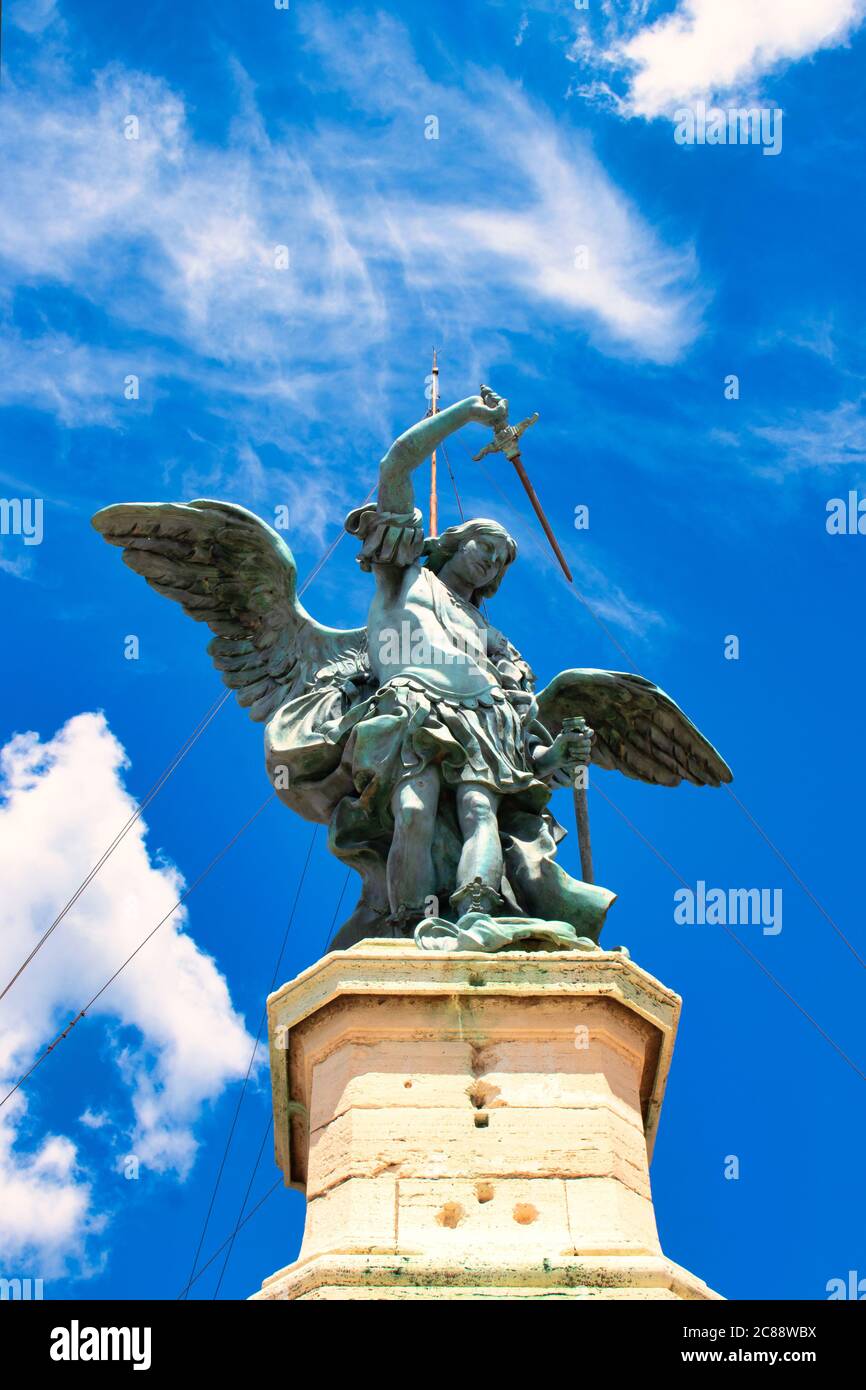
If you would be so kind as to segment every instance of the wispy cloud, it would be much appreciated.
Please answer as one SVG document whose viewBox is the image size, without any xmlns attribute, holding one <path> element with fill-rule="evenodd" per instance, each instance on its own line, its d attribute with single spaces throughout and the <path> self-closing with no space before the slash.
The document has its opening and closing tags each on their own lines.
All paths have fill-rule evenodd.
<svg viewBox="0 0 866 1390">
<path fill-rule="evenodd" d="M 628 633 L 645 638 L 654 634 L 656 629 L 671 626 L 665 616 L 629 596 L 611 575 L 608 566 L 596 562 L 586 551 L 585 542 L 578 546 L 570 545 L 565 538 L 566 555 L 576 581 L 575 585 L 566 585 L 561 591 L 583 606 L 597 619 L 616 625 Z M 508 527 L 518 544 L 521 561 L 547 572 L 551 584 L 559 589 L 561 574 L 558 562 L 532 519 L 506 499 L 498 490 L 495 513 Z M 470 511 L 476 514 L 484 510 L 484 503 L 470 494 L 466 498 Z M 507 586 L 499 593 L 507 599 Z"/>
<path fill-rule="evenodd" d="M 98 308 L 108 322 L 97 346 L 76 344 L 51 320 L 7 348 L 15 365 L 4 383 L 4 400 L 20 399 L 57 413 L 67 426 L 123 420 L 118 381 L 137 371 L 145 389 L 173 375 L 192 383 L 269 428 L 275 406 L 321 421 L 334 381 L 352 385 L 356 414 L 368 424 L 379 423 L 391 374 L 410 326 L 400 302 L 451 335 L 453 360 L 473 364 L 503 351 L 501 331 L 526 327 L 541 310 L 550 321 L 587 331 L 601 350 L 668 362 L 691 342 L 701 326 L 694 257 L 689 247 L 668 246 L 615 186 L 578 132 L 567 132 L 503 76 L 467 69 L 451 84 L 428 79 L 396 21 L 357 14 L 330 21 L 315 11 L 305 17 L 306 41 L 339 90 L 376 120 L 373 127 L 266 128 L 245 73 L 233 65 L 237 111 L 225 145 L 213 145 L 194 134 L 182 95 L 151 75 L 110 67 L 82 86 L 62 58 L 54 62 L 52 103 L 45 104 L 42 85 L 7 79 L 0 177 L 16 194 L 0 210 L 0 260 L 7 286 L 40 290 L 54 286 Z M 424 139 L 428 114 L 439 121 L 438 140 Z"/>
<path fill-rule="evenodd" d="M 33 36 L 39 36 L 51 25 L 59 20 L 57 0 L 13 0 L 7 7 L 7 22 Z"/>
<path fill-rule="evenodd" d="M 332 332 L 374 331 L 384 315 L 364 266 L 307 164 L 287 142 L 272 146 L 248 124 L 227 148 L 214 148 L 194 140 L 181 99 L 150 76 L 114 68 L 99 74 L 93 88 L 81 88 L 58 75 L 58 92 L 49 109 L 36 89 L 10 89 L 2 152 L 3 181 L 18 191 L 0 215 L 0 250 L 9 278 L 19 283 L 68 287 L 96 302 L 123 326 L 164 339 L 198 355 L 202 369 L 216 362 L 230 368 L 242 394 L 252 368 L 261 382 L 287 357 L 303 358 L 307 332 L 316 328 L 315 357 L 340 356 Z M 90 421 L 92 393 L 86 381 L 84 418 Z M 105 382 L 105 399 L 115 398 L 115 379 Z M 54 375 L 65 377 L 65 360 L 59 360 Z"/>
<path fill-rule="evenodd" d="M 137 410 L 149 410 L 158 391 L 159 368 L 157 355 L 141 348 L 130 354 L 119 348 L 106 347 L 78 340 L 67 332 L 54 330 L 48 325 L 38 336 L 26 335 L 7 318 L 0 318 L 0 405 L 27 405 L 54 415 L 66 427 L 76 427 L 96 425 L 113 428 L 121 424 L 125 410 L 124 381 L 132 371 L 144 382 L 144 392 L 137 403 Z"/>
<path fill-rule="evenodd" d="M 224 495 L 271 516 L 274 505 L 288 504 L 293 534 L 321 543 L 369 489 L 397 407 L 405 427 L 406 362 L 417 353 L 418 324 L 429 325 L 430 341 L 446 342 L 450 387 L 468 390 L 510 362 L 514 339 L 525 333 L 566 331 L 619 358 L 669 364 L 701 334 L 705 300 L 693 246 L 666 240 L 606 172 L 583 133 L 530 97 L 503 73 L 453 60 L 434 81 L 416 56 L 404 26 L 386 15 L 299 10 L 292 42 L 307 45 L 298 67 L 313 87 L 339 94 L 340 118 L 302 126 L 262 114 L 251 79 L 232 59 L 235 112 L 219 145 L 199 136 L 182 94 L 152 75 L 113 66 L 82 82 L 71 57 L 53 61 L 51 106 L 43 101 L 44 72 L 32 87 L 20 73 L 7 87 L 0 178 L 17 193 L 0 211 L 0 267 L 11 290 L 5 302 L 9 332 L 0 362 L 0 402 L 49 410 L 65 425 L 131 430 L 181 385 L 198 410 L 187 440 L 160 461 L 162 486 L 179 496 Z M 99 333 L 76 339 L 68 328 L 78 307 L 98 315 Z M 627 626 L 644 621 L 622 596 L 608 598 Z M 35 299 L 39 313 L 15 318 L 12 291 Z M 123 394 L 128 374 L 138 376 L 140 396 L 131 406 Z M 418 363 L 418 413 L 425 364 Z M 52 314 L 52 293 L 68 312 Z"/>
<path fill-rule="evenodd" d="M 763 471 L 778 475 L 809 470 L 830 472 L 849 465 L 858 465 L 857 478 L 862 478 L 862 468 L 866 461 L 866 395 L 856 399 L 843 401 L 830 410 L 799 412 L 788 421 L 769 425 L 755 425 L 753 433 L 772 447 L 775 455 Z"/>
<path fill-rule="evenodd" d="M 403 29 L 388 18 L 338 25 L 316 12 L 307 29 L 321 61 L 362 107 L 389 120 L 380 142 L 381 197 L 374 216 L 400 254 L 407 276 L 436 315 L 467 336 L 489 336 L 492 328 L 522 330 L 532 327 L 541 311 L 550 326 L 581 328 L 601 350 L 657 361 L 671 361 L 699 334 L 703 304 L 692 247 L 669 247 L 611 179 L 580 132 L 563 126 L 503 74 L 470 65 L 452 87 L 431 82 L 414 57 Z M 417 167 L 418 198 L 406 198 L 407 170 Z M 425 140 L 426 122 L 435 119 L 437 139 Z M 360 211 L 361 238 L 370 239 Z"/>
</svg>

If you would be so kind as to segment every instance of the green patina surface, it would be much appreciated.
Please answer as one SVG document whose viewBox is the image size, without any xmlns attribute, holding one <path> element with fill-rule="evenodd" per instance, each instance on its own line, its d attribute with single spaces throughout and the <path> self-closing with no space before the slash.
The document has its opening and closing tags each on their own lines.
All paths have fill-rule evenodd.
<svg viewBox="0 0 866 1390">
<path fill-rule="evenodd" d="M 472 422 L 494 430 L 494 448 L 515 451 L 523 427 L 507 426 L 507 403 L 484 387 L 482 396 L 470 397 L 416 423 L 391 445 L 380 465 L 377 500 L 350 513 L 345 528 L 360 541 L 359 564 L 375 581 L 367 624 L 347 631 L 319 624 L 298 601 L 295 558 L 282 536 L 244 507 L 208 499 L 183 504 L 129 503 L 108 506 L 92 519 L 96 529 L 153 588 L 212 629 L 211 658 L 252 718 L 265 724 L 266 766 L 279 798 L 301 817 L 329 825 L 329 849 L 361 878 L 359 901 L 331 944 L 342 949 L 368 937 L 411 937 L 424 951 L 593 950 L 614 897 L 612 890 L 569 876 L 556 860 L 563 831 L 550 809 L 554 790 L 575 788 L 589 762 L 651 784 L 717 786 L 732 777 L 724 761 L 668 695 L 641 676 L 593 669 L 565 669 L 540 691 L 528 662 L 488 618 L 485 604 L 498 590 L 518 552 L 512 536 L 494 519 L 475 519 L 428 537 L 412 491 L 415 471 L 448 436 Z M 578 792 L 582 858 L 589 861 L 585 803 Z"/>
</svg>

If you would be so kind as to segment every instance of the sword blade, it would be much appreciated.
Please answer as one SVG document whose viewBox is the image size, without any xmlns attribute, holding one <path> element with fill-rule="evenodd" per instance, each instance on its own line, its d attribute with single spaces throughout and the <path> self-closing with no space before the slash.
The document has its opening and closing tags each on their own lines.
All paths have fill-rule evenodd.
<svg viewBox="0 0 866 1390">
<path fill-rule="evenodd" d="M 511 461 L 514 466 L 557 559 L 568 581 L 573 584 L 573 578 L 567 563 L 548 521 L 532 484 L 524 467 L 519 453 L 514 453 L 511 457 Z"/>
</svg>

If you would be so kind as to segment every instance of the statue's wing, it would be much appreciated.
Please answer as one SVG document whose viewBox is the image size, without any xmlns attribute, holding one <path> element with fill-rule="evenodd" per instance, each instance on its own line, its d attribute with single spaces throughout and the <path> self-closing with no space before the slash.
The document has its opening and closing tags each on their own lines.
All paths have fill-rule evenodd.
<svg viewBox="0 0 866 1390">
<path fill-rule="evenodd" d="M 199 499 L 187 504 L 127 503 L 110 506 L 95 514 L 92 524 L 108 543 L 124 548 L 123 561 L 161 594 L 176 601 L 195 621 L 206 622 L 215 635 L 208 650 L 222 677 L 254 720 L 265 721 L 286 701 L 310 686 L 321 668 L 343 660 L 353 649 L 363 661 L 366 650 L 366 628 L 344 631 L 324 627 L 311 618 L 297 599 L 297 569 L 291 550 L 277 532 L 244 507 L 224 502 Z"/>
<path fill-rule="evenodd" d="M 618 770 L 631 778 L 672 787 L 684 780 L 700 786 L 715 786 L 732 781 L 732 774 L 724 760 L 671 698 L 655 684 L 635 674 L 590 669 L 564 670 L 537 697 L 540 720 L 554 736 L 560 732 L 564 718 L 583 716 L 596 733 L 591 761 L 604 769 Z"/>
</svg>

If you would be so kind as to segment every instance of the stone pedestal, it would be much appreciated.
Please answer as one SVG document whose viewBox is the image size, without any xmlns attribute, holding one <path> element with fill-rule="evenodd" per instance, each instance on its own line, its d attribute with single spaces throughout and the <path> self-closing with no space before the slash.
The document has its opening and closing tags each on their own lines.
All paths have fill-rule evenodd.
<svg viewBox="0 0 866 1390">
<path fill-rule="evenodd" d="M 268 1004 L 277 1162 L 288 1184 L 307 1193 L 305 1236 L 298 1260 L 266 1280 L 256 1299 L 712 1299 L 720 1296 L 662 1254 L 656 1228 L 648 1171 L 681 1000 L 632 962 L 615 953 L 429 954 L 395 940 L 371 940 L 327 956 L 270 997 Z"/>
</svg>

